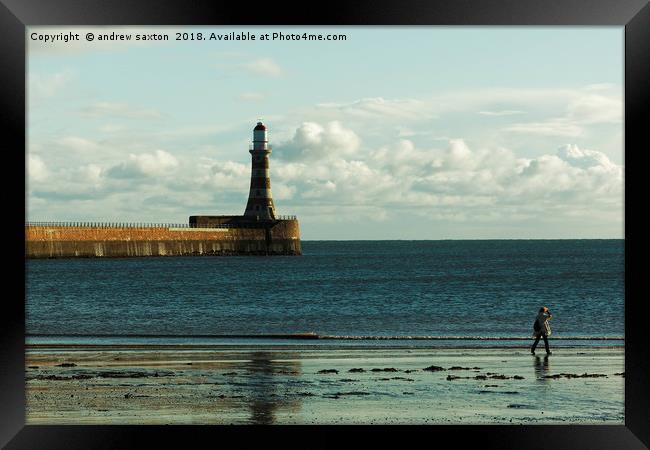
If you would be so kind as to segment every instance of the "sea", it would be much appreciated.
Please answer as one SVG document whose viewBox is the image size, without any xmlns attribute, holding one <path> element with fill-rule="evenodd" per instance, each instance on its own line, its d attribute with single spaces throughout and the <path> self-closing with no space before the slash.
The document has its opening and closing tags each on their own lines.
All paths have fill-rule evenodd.
<svg viewBox="0 0 650 450">
<path fill-rule="evenodd" d="M 622 345 L 624 341 L 625 273 L 624 240 L 474 240 L 400 241 L 302 241 L 303 256 L 209 256 L 26 260 L 26 327 L 28 343 L 229 343 L 281 342 L 298 333 L 313 333 L 321 339 L 308 339 L 309 343 L 344 344 L 363 341 L 371 345 L 400 342 L 418 345 L 492 345 L 499 343 L 523 345 L 523 339 L 529 340 L 538 308 L 546 306 L 551 310 L 551 341 L 568 345 Z"/>
</svg>

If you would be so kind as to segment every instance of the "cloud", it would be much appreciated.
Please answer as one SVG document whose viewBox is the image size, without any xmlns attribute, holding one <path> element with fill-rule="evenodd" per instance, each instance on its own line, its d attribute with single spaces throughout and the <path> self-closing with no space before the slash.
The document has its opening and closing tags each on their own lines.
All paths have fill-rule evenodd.
<svg viewBox="0 0 650 450">
<path fill-rule="evenodd" d="M 277 157 L 271 164 L 272 179 L 293 190 L 289 203 L 301 208 L 307 205 L 374 206 L 385 213 L 379 216 L 386 218 L 399 212 L 417 211 L 437 220 L 455 220 L 474 221 L 545 220 L 551 217 L 596 217 L 601 206 L 621 211 L 623 186 L 622 167 L 614 163 L 602 152 L 580 148 L 574 144 L 563 145 L 556 152 L 525 159 L 504 147 L 488 147 L 472 148 L 463 138 L 449 139 L 444 147 L 420 148 L 412 140 L 402 139 L 379 148 L 365 147 L 357 133 L 337 122 L 334 126 L 308 122 L 300 125 L 290 140 L 277 146 Z"/>
<path fill-rule="evenodd" d="M 107 117 L 129 119 L 158 119 L 163 116 L 160 112 L 154 109 L 137 108 L 126 103 L 114 102 L 97 102 L 82 109 L 81 112 L 83 116 L 93 118 L 103 118 Z"/>
<path fill-rule="evenodd" d="M 606 86 L 596 88 L 592 85 L 582 90 L 574 92 L 567 96 L 564 116 L 552 117 L 542 121 L 526 123 L 516 123 L 504 128 L 505 131 L 546 136 L 578 137 L 585 134 L 585 129 L 590 126 L 608 124 L 622 124 L 623 110 L 622 98 L 619 93 L 605 93 L 595 94 L 594 91 L 600 92 L 610 88 Z"/>
<path fill-rule="evenodd" d="M 28 154 L 27 169 L 28 179 L 31 181 L 41 182 L 46 180 L 49 176 L 49 172 L 44 162 L 40 156 Z"/>
<path fill-rule="evenodd" d="M 304 122 L 296 129 L 292 139 L 275 147 L 275 152 L 278 158 L 288 160 L 318 160 L 344 156 L 352 156 L 359 149 L 360 140 L 354 131 L 346 128 L 338 120 L 323 125 L 312 122 Z"/>
<path fill-rule="evenodd" d="M 606 224 L 612 229 L 622 222 L 623 198 L 623 168 L 611 160 L 617 158 L 616 142 L 599 148 L 590 137 L 592 130 L 616 130 L 618 116 L 608 111 L 621 104 L 617 90 L 607 86 L 570 90 L 507 90 L 479 93 L 476 97 L 445 95 L 419 99 L 388 99 L 380 97 L 320 105 L 284 113 L 269 122 L 272 128 L 271 183 L 277 208 L 284 214 L 300 214 L 302 223 L 371 223 L 385 221 L 398 225 L 407 219 L 435 226 L 445 222 L 450 229 L 461 223 L 479 230 L 483 225 L 502 230 L 545 230 L 548 224 L 573 223 L 565 234 L 581 236 L 578 224 Z M 29 208 L 64 219 L 71 214 L 97 215 L 108 209 L 116 216 L 144 220 L 186 220 L 187 214 L 241 214 L 249 191 L 250 157 L 241 145 L 250 135 L 234 134 L 251 128 L 237 121 L 214 123 L 207 122 L 168 128 L 161 122 L 150 123 L 155 132 L 122 126 L 122 120 L 100 121 L 107 134 L 98 139 L 57 133 L 31 140 L 28 167 L 30 186 Z M 84 112 L 89 117 L 149 117 L 148 110 L 123 103 L 92 104 Z M 248 92 L 251 102 L 260 97 L 254 92 Z M 501 117 L 497 128 L 490 117 Z"/>
<path fill-rule="evenodd" d="M 243 64 L 242 67 L 247 70 L 251 73 L 259 75 L 274 77 L 278 77 L 284 74 L 283 70 L 273 59 L 269 58 L 260 58 L 251 62 Z"/>
<path fill-rule="evenodd" d="M 564 216 L 596 219 L 602 207 L 621 212 L 623 187 L 622 168 L 612 162 L 601 152 L 580 149 L 575 146 L 563 147 L 555 154 L 547 154 L 531 159 L 517 158 L 514 153 L 506 149 L 470 149 L 464 141 L 459 139 L 450 141 L 446 149 L 423 151 L 406 142 L 395 147 L 402 149 L 394 154 L 395 160 L 375 159 L 370 166 L 360 161 L 361 166 L 356 168 L 338 161 L 318 183 L 308 180 L 295 181 L 298 198 L 319 199 L 329 204 L 376 205 L 389 215 L 416 211 L 438 220 L 490 221 L 537 220 L 541 222 Z"/>
<path fill-rule="evenodd" d="M 600 152 L 586 149 L 582 150 L 576 145 L 567 144 L 558 149 L 558 156 L 563 160 L 575 167 L 578 167 L 582 169 L 601 168 L 606 171 L 610 172 L 613 171 L 618 172 L 621 167 L 613 163 L 612 163 L 606 155 Z"/>
<path fill-rule="evenodd" d="M 590 124 L 590 125 L 611 123 L 616 124 L 621 123 L 623 118 L 623 105 L 622 98 L 618 97 L 610 97 L 602 95 L 583 95 L 571 101 L 567 107 L 567 118 L 581 124 Z"/>
<path fill-rule="evenodd" d="M 286 213 L 306 214 L 301 220 L 322 220 L 327 223 L 363 220 L 367 223 L 418 217 L 439 223 L 502 224 L 512 228 L 517 223 L 532 221 L 541 226 L 550 221 L 572 220 L 595 221 L 620 221 L 623 201 L 623 169 L 601 152 L 569 144 L 534 158 L 521 158 L 508 148 L 472 147 L 465 139 L 452 139 L 441 147 L 421 148 L 411 141 L 402 139 L 378 149 L 364 146 L 361 138 L 340 123 L 323 125 L 311 123 L 300 125 L 290 143 L 304 142 L 310 145 L 308 154 L 298 153 L 293 160 L 271 158 L 271 184 L 277 208 Z M 47 167 L 37 154 L 29 155 L 28 168 L 32 209 L 39 199 L 50 199 L 52 207 L 40 204 L 40 209 L 55 211 L 68 205 L 62 212 L 69 215 L 78 211 L 70 209 L 73 204 L 97 218 L 103 209 L 78 203 L 89 201 L 107 208 L 120 217 L 132 217 L 136 220 L 151 220 L 164 212 L 168 220 L 185 220 L 187 215 L 197 213 L 240 214 L 249 190 L 250 162 L 185 158 L 182 165 L 169 151 L 157 151 L 128 155 L 128 160 L 117 163 L 94 163 L 56 170 Z"/>
<path fill-rule="evenodd" d="M 214 186 L 224 190 L 243 190 L 248 185 L 250 177 L 250 165 L 246 164 L 229 161 L 215 163 L 210 169 L 212 173 L 209 177 L 209 182 Z"/>
<path fill-rule="evenodd" d="M 488 116 L 507 116 L 514 115 L 525 114 L 525 112 L 517 110 L 502 110 L 498 111 L 480 111 L 477 113 L 483 115 Z"/>
<path fill-rule="evenodd" d="M 67 71 L 49 74 L 42 74 L 30 72 L 28 76 L 27 90 L 31 101 L 37 101 L 41 99 L 53 97 L 64 89 L 74 78 L 71 72 Z"/>
<path fill-rule="evenodd" d="M 66 150 L 71 150 L 80 153 L 84 153 L 97 152 L 100 148 L 99 144 L 95 142 L 81 137 L 75 136 L 67 136 L 56 140 L 56 143 L 62 147 Z"/>
<path fill-rule="evenodd" d="M 128 179 L 133 178 L 162 176 L 170 174 L 179 164 L 178 160 L 171 154 L 162 150 L 156 150 L 153 154 L 145 153 L 137 155 L 131 153 L 127 161 L 111 167 L 107 170 L 107 175 L 113 178 L 124 178 Z"/>
<path fill-rule="evenodd" d="M 316 108 L 327 109 L 334 109 L 346 114 L 362 118 L 379 118 L 396 117 L 406 119 L 421 119 L 433 117 L 429 103 L 414 99 L 394 99 L 388 100 L 381 97 L 376 97 L 372 98 L 364 98 L 353 102 L 345 103 L 319 103 Z"/>
<path fill-rule="evenodd" d="M 543 122 L 517 123 L 506 127 L 502 130 L 506 131 L 524 134 L 547 136 L 578 137 L 584 133 L 583 128 L 576 124 L 562 119 L 556 119 Z"/>
</svg>

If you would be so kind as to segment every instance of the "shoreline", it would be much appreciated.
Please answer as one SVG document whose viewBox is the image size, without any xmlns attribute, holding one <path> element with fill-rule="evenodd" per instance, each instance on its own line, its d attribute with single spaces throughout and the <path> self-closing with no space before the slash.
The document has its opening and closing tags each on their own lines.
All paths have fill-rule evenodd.
<svg viewBox="0 0 650 450">
<path fill-rule="evenodd" d="M 29 347 L 26 353 L 27 424 L 231 424 L 341 424 L 345 423 L 464 424 L 532 424 L 537 423 L 624 424 L 624 349 L 620 347 L 552 347 L 553 355 L 544 358 L 543 346 L 534 357 L 524 348 L 345 347 L 339 346 L 332 348 L 299 345 L 269 346 L 237 346 L 204 348 L 154 347 L 79 348 L 74 346 L 62 348 Z"/>
</svg>

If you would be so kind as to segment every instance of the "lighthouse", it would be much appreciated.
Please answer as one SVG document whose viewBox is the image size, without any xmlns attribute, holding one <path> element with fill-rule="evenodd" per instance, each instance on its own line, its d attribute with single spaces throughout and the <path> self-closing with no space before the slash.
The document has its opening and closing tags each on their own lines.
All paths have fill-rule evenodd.
<svg viewBox="0 0 650 450">
<path fill-rule="evenodd" d="M 244 216 L 250 218 L 261 220 L 274 220 L 276 216 L 271 191 L 269 172 L 269 156 L 272 148 L 268 145 L 267 128 L 260 120 L 253 130 L 253 140 L 249 151 L 252 157 L 251 168 L 251 180 L 248 200 L 245 211 Z"/>
</svg>

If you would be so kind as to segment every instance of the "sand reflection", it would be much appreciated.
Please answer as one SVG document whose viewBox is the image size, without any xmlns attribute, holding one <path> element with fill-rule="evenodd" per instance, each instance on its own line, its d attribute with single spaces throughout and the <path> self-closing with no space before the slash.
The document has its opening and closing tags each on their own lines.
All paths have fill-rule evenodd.
<svg viewBox="0 0 650 450">
<path fill-rule="evenodd" d="M 296 413 L 300 411 L 301 403 L 300 398 L 292 398 L 289 391 L 289 380 L 298 378 L 301 374 L 301 363 L 297 354 L 283 354 L 281 358 L 294 359 L 290 361 L 273 359 L 273 354 L 268 352 L 253 352 L 251 356 L 251 360 L 246 363 L 244 368 L 247 372 L 247 380 L 246 395 L 250 412 L 250 422 L 254 424 L 272 424 L 276 422 L 278 413 Z M 275 358 L 279 357 L 276 352 Z"/>
<path fill-rule="evenodd" d="M 534 363 L 534 368 L 537 379 L 544 382 L 548 382 L 548 379 L 544 377 L 547 375 L 550 368 L 549 357 L 547 355 L 542 358 L 539 356 L 535 356 Z"/>
</svg>

